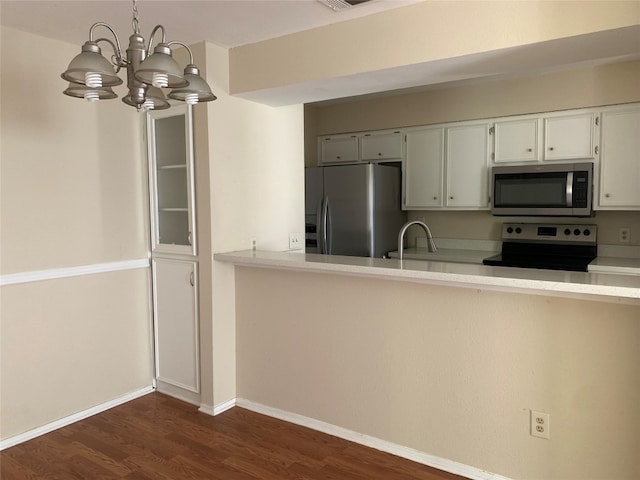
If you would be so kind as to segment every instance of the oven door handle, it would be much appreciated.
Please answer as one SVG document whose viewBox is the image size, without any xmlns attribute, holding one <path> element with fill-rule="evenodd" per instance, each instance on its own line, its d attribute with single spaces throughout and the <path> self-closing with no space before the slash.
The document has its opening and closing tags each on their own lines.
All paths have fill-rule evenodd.
<svg viewBox="0 0 640 480">
<path fill-rule="evenodd" d="M 572 172 L 568 172 L 567 174 L 566 185 L 566 201 L 567 207 L 573 207 L 573 181 L 574 173 Z"/>
</svg>

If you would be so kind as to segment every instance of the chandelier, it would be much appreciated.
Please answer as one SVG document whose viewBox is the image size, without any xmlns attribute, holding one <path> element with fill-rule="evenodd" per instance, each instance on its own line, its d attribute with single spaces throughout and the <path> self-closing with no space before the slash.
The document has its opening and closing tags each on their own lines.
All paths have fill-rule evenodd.
<svg viewBox="0 0 640 480">
<path fill-rule="evenodd" d="M 71 97 L 82 98 L 92 102 L 100 100 L 117 98 L 117 94 L 110 88 L 122 84 L 123 80 L 117 74 L 121 68 L 126 68 L 128 93 L 122 100 L 125 104 L 136 107 L 137 110 L 159 110 L 171 107 L 160 88 L 170 88 L 169 98 L 182 101 L 192 105 L 201 102 L 208 102 L 216 99 L 208 84 L 200 75 L 198 67 L 193 64 L 193 54 L 187 45 L 178 41 L 166 42 L 164 26 L 156 25 L 145 48 L 145 40 L 140 34 L 137 5 L 137 0 L 133 0 L 133 33 L 129 38 L 129 45 L 124 55 L 118 37 L 112 26 L 102 22 L 93 23 L 89 31 L 89 40 L 81 47 L 81 53 L 73 59 L 61 77 L 70 82 L 68 87 L 63 93 Z M 190 60 L 183 72 L 171 56 L 171 45 L 178 45 L 187 49 Z M 107 38 L 94 39 L 94 31 L 99 27 L 104 27 L 114 35 L 115 43 Z M 110 62 L 104 57 L 98 44 L 100 42 L 109 43 L 114 52 Z M 157 44 L 151 53 L 154 37 L 159 30 L 163 36 Z"/>
</svg>

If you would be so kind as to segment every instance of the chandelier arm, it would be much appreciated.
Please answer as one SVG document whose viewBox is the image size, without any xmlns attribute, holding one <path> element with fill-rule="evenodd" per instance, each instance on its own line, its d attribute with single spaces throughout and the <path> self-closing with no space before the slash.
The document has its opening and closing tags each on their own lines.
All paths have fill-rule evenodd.
<svg viewBox="0 0 640 480">
<path fill-rule="evenodd" d="M 114 55 L 113 55 L 111 60 L 112 64 L 117 67 L 116 74 L 120 69 L 121 67 L 125 67 L 128 63 L 126 59 L 118 56 L 117 52 L 117 48 L 115 44 L 110 39 L 106 38 L 100 38 L 96 40 L 95 39 L 95 43 L 102 42 L 106 42 L 110 44 L 114 51 Z"/>
<path fill-rule="evenodd" d="M 165 28 L 161 25 L 156 25 L 152 31 L 151 36 L 150 34 L 149 41 L 147 47 L 147 56 L 151 54 L 151 45 L 152 47 L 154 37 L 157 31 L 160 30 L 162 31 L 162 36 L 161 43 L 165 43 L 166 39 Z"/>
<path fill-rule="evenodd" d="M 121 62 L 124 58 L 120 44 L 119 39 L 114 29 L 109 25 L 103 22 L 96 22 L 91 26 L 90 31 L 90 41 L 94 41 L 93 38 L 93 33 L 94 29 L 101 26 L 107 28 L 113 35 L 115 39 L 115 45 L 109 40 L 105 38 L 102 38 L 96 41 L 104 40 L 109 42 L 111 44 L 115 54 L 118 61 L 116 65 L 120 65 Z"/>
<path fill-rule="evenodd" d="M 189 46 L 182 42 L 178 41 L 172 41 L 167 44 L 169 46 L 176 44 L 186 48 L 189 54 L 190 58 L 189 64 L 193 64 L 194 63 L 193 59 L 193 55 L 191 50 L 189 47 Z"/>
</svg>

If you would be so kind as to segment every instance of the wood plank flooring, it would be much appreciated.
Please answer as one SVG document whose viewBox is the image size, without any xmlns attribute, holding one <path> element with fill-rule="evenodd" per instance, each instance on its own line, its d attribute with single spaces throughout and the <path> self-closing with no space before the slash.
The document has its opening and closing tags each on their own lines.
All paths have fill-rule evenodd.
<svg viewBox="0 0 640 480">
<path fill-rule="evenodd" d="M 187 480 L 191 479 L 224 480 L 288 479 L 305 480 L 464 480 L 463 478 L 312 430 L 248 411 L 237 407 L 215 417 L 200 413 L 191 405 L 158 393 L 153 393 L 6 450 L 0 453 L 0 476 L 1 480 L 40 479 L 67 479 Z"/>
</svg>

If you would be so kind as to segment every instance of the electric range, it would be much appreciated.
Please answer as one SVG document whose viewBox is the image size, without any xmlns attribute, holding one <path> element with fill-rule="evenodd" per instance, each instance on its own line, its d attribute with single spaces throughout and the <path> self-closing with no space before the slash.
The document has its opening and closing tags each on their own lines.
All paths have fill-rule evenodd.
<svg viewBox="0 0 640 480">
<path fill-rule="evenodd" d="M 502 252 L 497 255 L 484 259 L 482 263 L 486 265 L 573 271 L 587 271 L 588 264 L 597 257 L 597 226 L 592 224 L 504 223 L 502 227 Z"/>
</svg>

